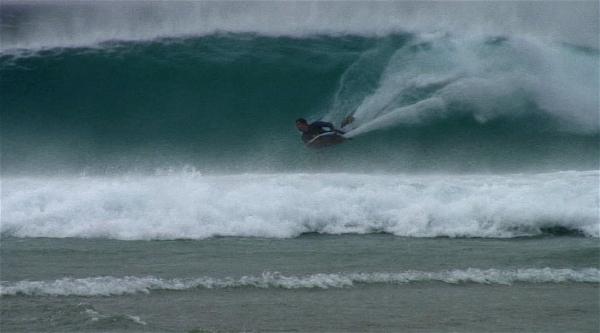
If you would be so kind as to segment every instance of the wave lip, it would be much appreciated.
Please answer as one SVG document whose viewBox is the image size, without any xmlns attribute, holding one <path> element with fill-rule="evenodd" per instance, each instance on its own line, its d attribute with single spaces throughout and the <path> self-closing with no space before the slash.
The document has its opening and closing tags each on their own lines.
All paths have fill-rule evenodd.
<svg viewBox="0 0 600 333">
<path fill-rule="evenodd" d="M 249 32 L 267 35 L 279 35 L 302 36 L 313 34 L 348 34 L 379 35 L 401 30 L 425 30 L 492 32 L 496 34 L 529 34 L 554 37 L 559 39 L 597 46 L 598 6 L 597 2 L 543 3 L 506 3 L 490 2 L 470 3 L 368 2 L 295 2 L 291 3 L 263 2 L 158 2 L 136 1 L 86 2 L 77 1 L 68 2 L 3 1 L 1 14 L 3 43 L 1 50 L 30 49 L 95 45 L 111 40 L 146 40 L 158 38 L 209 34 L 219 32 Z"/>
<path fill-rule="evenodd" d="M 5 296 L 23 295 L 28 296 L 111 296 L 144 293 L 161 290 L 173 291 L 200 288 L 210 289 L 241 288 L 313 289 L 350 288 L 360 284 L 402 284 L 420 282 L 439 282 L 453 284 L 474 283 L 479 284 L 510 285 L 517 282 L 528 283 L 600 283 L 600 270 L 594 268 L 576 269 L 530 268 L 506 270 L 469 268 L 465 270 L 450 270 L 437 272 L 409 271 L 394 273 L 379 272 L 371 273 L 320 273 L 303 276 L 288 276 L 275 272 L 266 272 L 258 276 L 244 276 L 240 278 L 217 278 L 207 277 L 180 279 L 164 279 L 151 276 L 143 277 L 127 276 L 122 278 L 106 276 L 75 279 L 65 278 L 52 281 L 34 281 L 2 282 L 0 295 Z"/>
</svg>

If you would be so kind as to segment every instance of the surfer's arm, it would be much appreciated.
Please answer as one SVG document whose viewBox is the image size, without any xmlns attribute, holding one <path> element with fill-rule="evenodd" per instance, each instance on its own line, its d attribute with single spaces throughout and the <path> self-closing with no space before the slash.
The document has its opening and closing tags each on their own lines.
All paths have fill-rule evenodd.
<svg viewBox="0 0 600 333">
<path fill-rule="evenodd" d="M 332 123 L 328 122 L 320 121 L 315 121 L 317 122 L 313 122 L 310 126 L 314 128 L 318 128 L 322 131 L 332 132 L 336 132 L 337 133 L 338 131 Z"/>
<path fill-rule="evenodd" d="M 329 130 L 339 134 L 345 134 L 345 132 L 339 129 L 336 129 L 334 125 L 332 123 L 328 122 L 319 121 L 314 123 L 315 124 L 320 127 L 327 127 L 331 129 Z"/>
<path fill-rule="evenodd" d="M 320 121 L 316 121 L 311 124 L 311 126 L 324 127 L 328 127 L 332 129 L 330 130 L 334 130 L 335 129 L 332 123 L 328 122 Z"/>
</svg>

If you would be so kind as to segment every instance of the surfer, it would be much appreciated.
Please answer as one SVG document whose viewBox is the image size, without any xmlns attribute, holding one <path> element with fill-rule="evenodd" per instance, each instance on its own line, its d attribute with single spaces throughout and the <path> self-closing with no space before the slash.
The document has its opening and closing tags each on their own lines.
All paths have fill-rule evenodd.
<svg viewBox="0 0 600 333">
<path fill-rule="evenodd" d="M 333 124 L 329 122 L 317 121 L 309 124 L 303 117 L 296 120 L 296 127 L 302 134 L 301 139 L 308 147 L 318 148 L 338 144 L 347 140 L 343 137 L 344 131 L 335 128 Z M 346 118 L 343 123 L 347 123 Z"/>
</svg>

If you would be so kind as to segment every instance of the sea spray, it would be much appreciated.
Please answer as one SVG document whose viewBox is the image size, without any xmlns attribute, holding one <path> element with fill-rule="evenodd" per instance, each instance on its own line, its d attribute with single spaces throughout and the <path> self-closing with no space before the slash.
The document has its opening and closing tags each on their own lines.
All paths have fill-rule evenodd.
<svg viewBox="0 0 600 333">
<path fill-rule="evenodd" d="M 199 36 L 222 32 L 251 33 L 272 36 L 344 35 L 348 34 L 372 36 L 379 36 L 402 31 L 445 31 L 475 34 L 499 34 L 503 35 L 524 34 L 598 47 L 598 3 L 594 1 L 557 2 L 455 2 L 450 6 L 442 2 L 300 2 L 288 3 L 266 2 L 182 2 L 170 3 L 135 1 L 94 2 L 68 1 L 52 2 L 18 1 L 2 1 L 1 19 L 4 23 L 1 28 L 3 39 L 1 50 L 8 51 L 22 49 L 44 49 L 56 47 L 71 47 L 95 45 L 114 40 L 128 41 L 151 40 L 164 37 Z"/>
<path fill-rule="evenodd" d="M 477 122 L 484 123 L 500 118 L 515 118 L 539 115 L 555 122 L 556 130 L 590 133 L 597 133 L 599 129 L 597 109 L 599 102 L 595 89 L 599 86 L 597 75 L 588 69 L 599 66 L 598 55 L 578 51 L 567 45 L 545 43 L 534 39 L 516 38 L 470 38 L 442 35 L 425 39 L 419 37 L 398 49 L 388 60 L 375 90 L 360 100 L 355 100 L 353 105 L 334 105 L 327 118 L 333 119 L 352 115 L 354 120 L 346 137 L 353 137 L 380 128 L 387 128 L 400 124 L 414 126 L 462 116 L 471 117 Z M 348 73 L 343 76 L 335 100 L 353 100 L 349 96 L 363 92 L 363 88 L 345 88 L 357 81 L 364 81 L 362 72 L 355 73 L 351 65 Z"/>
</svg>

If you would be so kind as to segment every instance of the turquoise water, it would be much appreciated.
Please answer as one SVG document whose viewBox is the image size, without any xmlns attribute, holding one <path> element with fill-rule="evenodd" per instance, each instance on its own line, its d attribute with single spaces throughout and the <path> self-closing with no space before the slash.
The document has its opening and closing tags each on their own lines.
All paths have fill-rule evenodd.
<svg viewBox="0 0 600 333">
<path fill-rule="evenodd" d="M 114 2 L 0 3 L 0 141 L 1 147 L 0 300 L 1 332 L 249 332 L 598 332 L 600 270 L 599 215 L 600 162 L 598 2 L 374 2 Z M 294 126 L 296 117 L 339 123 L 350 114 L 356 120 L 345 129 L 348 140 L 340 145 L 316 151 L 304 147 Z"/>
<path fill-rule="evenodd" d="M 561 44 L 538 45 L 517 39 L 484 37 L 474 40 L 443 36 L 427 42 L 415 34 L 395 34 L 377 38 L 356 36 L 291 38 L 235 34 L 220 34 L 197 38 L 167 39 L 149 42 L 112 42 L 97 48 L 51 49 L 25 57 L 6 54 L 0 58 L 2 101 L 3 174 L 101 173 L 145 171 L 189 165 L 208 172 L 276 171 L 281 172 L 315 171 L 390 172 L 512 172 L 598 169 L 597 97 L 598 78 L 593 74 L 599 60 L 597 51 L 588 51 Z M 337 124 L 348 114 L 355 114 L 358 134 L 351 143 L 317 154 L 298 147 L 299 137 L 293 122 L 299 117 L 330 120 Z M 469 68 L 464 53 L 476 58 L 476 69 Z M 557 62 L 561 67 L 546 68 L 537 62 Z M 557 105 L 570 111 L 571 117 L 553 109 Z M 569 88 L 554 82 L 559 77 Z M 424 108 L 415 114 L 411 107 Z M 584 95 L 575 101 L 573 95 Z"/>
</svg>

